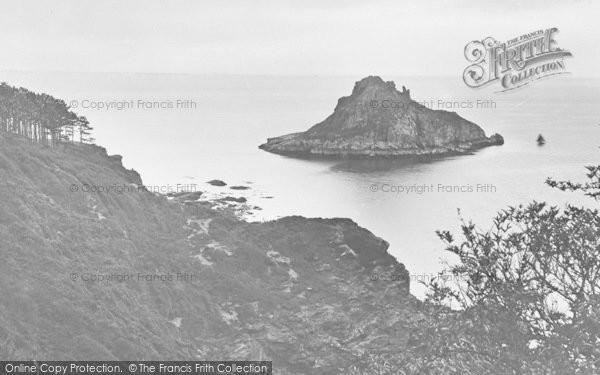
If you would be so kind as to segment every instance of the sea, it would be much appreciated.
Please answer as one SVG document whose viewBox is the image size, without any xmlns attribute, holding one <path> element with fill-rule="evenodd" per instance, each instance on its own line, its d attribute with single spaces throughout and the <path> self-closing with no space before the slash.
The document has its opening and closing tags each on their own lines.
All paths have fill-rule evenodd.
<svg viewBox="0 0 600 375">
<path fill-rule="evenodd" d="M 252 209 L 244 214 L 247 221 L 264 221 L 290 215 L 330 218 L 348 217 L 390 243 L 389 252 L 405 265 L 411 274 L 411 292 L 423 299 L 426 289 L 420 282 L 429 280 L 455 261 L 435 232 L 447 229 L 459 238 L 461 221 L 472 221 L 483 230 L 489 229 L 497 212 L 507 207 L 539 201 L 561 206 L 567 203 L 595 207 L 597 203 L 577 193 L 559 191 L 546 186 L 545 179 L 585 181 L 585 166 L 600 164 L 600 80 L 566 75 L 545 79 L 509 92 L 497 92 L 499 88 L 470 89 L 463 83 L 461 77 L 381 76 L 385 80 L 410 89 L 412 98 L 430 108 L 452 111 L 482 127 L 488 135 L 499 132 L 505 139 L 505 145 L 485 148 L 468 155 L 454 156 L 425 161 L 405 160 L 302 160 L 268 153 L 258 148 L 267 138 L 308 129 L 332 113 L 340 97 L 350 95 L 355 82 L 365 76 L 284 76 L 35 72 L 2 72 L 2 81 L 64 99 L 77 114 L 85 115 L 92 124 L 95 140 L 112 154 L 122 155 L 124 166 L 139 171 L 145 185 L 160 191 L 205 190 L 210 197 L 245 197 Z M 206 183 L 214 179 L 224 180 L 229 186 L 219 188 Z M 541 146 L 535 141 L 541 133 L 547 142 Z M 234 185 L 247 186 L 249 190 L 231 190 Z"/>
</svg>

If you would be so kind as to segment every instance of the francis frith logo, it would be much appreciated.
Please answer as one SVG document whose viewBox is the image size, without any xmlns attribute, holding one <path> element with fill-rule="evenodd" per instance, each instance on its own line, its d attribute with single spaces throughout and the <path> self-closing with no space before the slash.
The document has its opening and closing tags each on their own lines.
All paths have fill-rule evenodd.
<svg viewBox="0 0 600 375">
<path fill-rule="evenodd" d="M 567 73 L 564 59 L 573 56 L 569 51 L 559 48 L 555 38 L 558 31 L 557 27 L 544 30 L 538 30 L 512 39 L 502 43 L 491 37 L 486 38 L 480 41 L 473 41 L 466 45 L 464 52 L 466 58 L 471 64 L 465 70 L 463 74 L 463 80 L 469 87 L 478 88 L 496 82 L 500 84 L 502 92 L 521 87 L 541 78 Z"/>
</svg>

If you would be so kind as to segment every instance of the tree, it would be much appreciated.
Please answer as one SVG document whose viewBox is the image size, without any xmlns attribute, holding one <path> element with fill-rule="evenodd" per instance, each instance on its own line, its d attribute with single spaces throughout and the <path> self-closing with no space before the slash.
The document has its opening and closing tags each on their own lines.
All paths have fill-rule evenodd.
<svg viewBox="0 0 600 375">
<path fill-rule="evenodd" d="M 85 142 L 86 143 L 94 143 L 94 138 L 90 137 L 91 131 L 94 129 L 90 126 L 89 122 L 85 116 L 79 116 L 77 119 L 77 125 L 80 137 L 79 138 L 79 142 L 81 143 Z"/>
<path fill-rule="evenodd" d="M 82 140 L 81 129 L 88 140 L 92 129 L 85 117 L 80 117 L 71 111 L 64 101 L 53 97 L 47 94 L 38 94 L 23 88 L 16 88 L 4 82 L 0 84 L 0 130 L 10 132 L 24 136 L 35 142 L 40 142 L 52 146 L 61 141 L 68 141 L 73 142 L 75 137 L 75 130 L 76 126 L 80 132 L 80 143 Z M 83 124 L 79 123 L 83 120 Z"/>
<path fill-rule="evenodd" d="M 424 308 L 427 316 L 415 325 L 407 357 L 412 368 L 431 373 L 450 373 L 460 371 L 464 373 L 511 374 L 600 374 L 600 217 L 597 209 L 578 207 L 568 204 L 562 209 L 535 201 L 526 206 L 510 207 L 497 214 L 491 230 L 481 230 L 470 222 L 462 222 L 462 238 L 459 242 L 447 231 L 438 232 L 439 237 L 447 244 L 447 250 L 458 258 L 458 262 L 430 284 L 430 291 Z M 589 182 L 585 183 L 559 182 L 549 179 L 547 184 L 555 188 L 582 192 L 596 200 L 600 197 L 600 167 L 587 167 Z M 453 280 L 450 284 L 444 281 L 449 274 Z M 454 311 L 449 306 L 460 307 Z"/>
</svg>

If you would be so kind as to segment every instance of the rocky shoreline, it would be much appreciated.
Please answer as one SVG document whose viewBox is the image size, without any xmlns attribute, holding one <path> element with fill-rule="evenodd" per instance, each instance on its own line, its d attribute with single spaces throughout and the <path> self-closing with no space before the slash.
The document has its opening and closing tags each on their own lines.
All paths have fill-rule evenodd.
<svg viewBox="0 0 600 375">
<path fill-rule="evenodd" d="M 347 144 L 337 145 L 322 145 L 320 141 L 310 140 L 306 140 L 299 136 L 295 139 L 291 139 L 287 136 L 269 138 L 265 144 L 259 146 L 259 148 L 272 153 L 286 156 L 307 159 L 370 159 L 374 158 L 385 159 L 412 159 L 416 161 L 428 161 L 443 157 L 473 154 L 476 151 L 491 146 L 502 145 L 504 141 L 502 136 L 495 134 L 488 138 L 455 145 L 449 145 L 445 147 L 421 149 L 404 149 L 395 147 L 381 148 L 374 147 L 368 148 L 353 148 Z"/>
<path fill-rule="evenodd" d="M 0 178 L 8 183 L 1 185 L 0 248 L 5 256 L 0 268 L 5 282 L 4 298 L 13 302 L 2 307 L 0 355 L 24 358 L 37 356 L 59 360 L 127 360 L 133 358 L 168 358 L 175 360 L 218 358 L 222 360 L 272 360 L 277 374 L 337 374 L 344 368 L 368 361 L 367 352 L 393 355 L 405 349 L 410 333 L 407 322 L 418 313 L 418 301 L 409 293 L 410 281 L 409 271 L 388 252 L 388 243 L 346 218 L 323 219 L 294 216 L 266 222 L 252 223 L 239 219 L 231 208 L 214 209 L 214 203 L 202 201 L 202 191 L 166 196 L 142 189 L 88 193 L 71 189 L 80 184 L 130 186 L 143 186 L 139 173 L 124 168 L 119 157 L 110 157 L 102 147 L 66 144 L 53 149 L 29 142 L 25 138 L 0 132 Z M 72 275 L 192 275 L 181 282 L 141 282 L 136 279 L 96 283 Z M 392 275 L 385 279 L 374 275 Z"/>
</svg>

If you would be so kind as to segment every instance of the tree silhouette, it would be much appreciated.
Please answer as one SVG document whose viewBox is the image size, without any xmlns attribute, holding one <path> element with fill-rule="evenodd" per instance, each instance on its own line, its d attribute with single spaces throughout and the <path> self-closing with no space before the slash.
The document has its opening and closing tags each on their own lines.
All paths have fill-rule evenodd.
<svg viewBox="0 0 600 375">
<path fill-rule="evenodd" d="M 528 205 L 510 207 L 499 212 L 490 229 L 483 229 L 470 222 L 462 221 L 462 235 L 459 239 L 447 231 L 439 231 L 438 235 L 447 245 L 447 250 L 455 256 L 455 262 L 429 285 L 429 294 L 424 306 L 427 318 L 418 321 L 412 331 L 405 360 L 415 371 L 405 371 L 406 374 L 558 374 L 600 375 L 600 213 L 596 207 L 579 207 L 569 204 L 562 208 L 534 201 Z M 600 166 L 588 166 L 587 182 L 581 183 L 548 179 L 547 185 L 561 190 L 578 191 L 600 202 Z"/>
<path fill-rule="evenodd" d="M 0 130 L 24 136 L 34 142 L 42 143 L 53 147 L 59 142 L 75 142 L 78 134 L 80 143 L 90 143 L 94 141 L 90 136 L 92 128 L 86 118 L 71 111 L 64 101 L 44 93 L 38 94 L 24 88 L 18 88 L 3 82 L 0 86 Z"/>
</svg>

